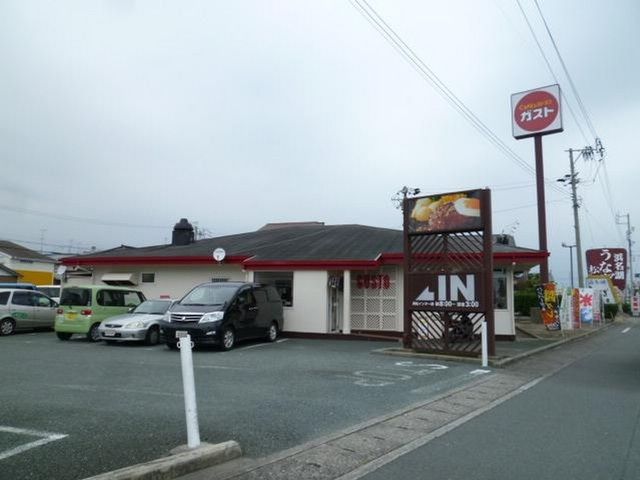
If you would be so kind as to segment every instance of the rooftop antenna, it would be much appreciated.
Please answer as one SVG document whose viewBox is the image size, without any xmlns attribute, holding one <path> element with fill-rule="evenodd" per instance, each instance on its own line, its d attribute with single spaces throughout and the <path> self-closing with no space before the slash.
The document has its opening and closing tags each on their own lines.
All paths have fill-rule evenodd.
<svg viewBox="0 0 640 480">
<path fill-rule="evenodd" d="M 519 226 L 519 222 L 520 221 L 516 220 L 515 221 L 507 225 L 502 229 L 501 234 L 502 235 L 509 235 L 514 236 Z"/>
</svg>

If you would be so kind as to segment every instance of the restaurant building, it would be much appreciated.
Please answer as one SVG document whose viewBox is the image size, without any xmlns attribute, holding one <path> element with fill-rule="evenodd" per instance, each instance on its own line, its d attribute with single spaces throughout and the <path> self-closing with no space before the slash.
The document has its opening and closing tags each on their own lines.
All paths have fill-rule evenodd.
<svg viewBox="0 0 640 480">
<path fill-rule="evenodd" d="M 171 244 L 145 247 L 123 246 L 91 254 L 64 258 L 62 262 L 70 271 L 81 268 L 91 272 L 91 276 L 79 279 L 71 276 L 62 280 L 65 284 L 85 283 L 138 286 L 148 298 L 161 297 L 180 298 L 196 284 L 212 281 L 249 281 L 272 284 L 278 289 L 284 304 L 284 332 L 290 335 L 372 335 L 398 337 L 403 333 L 403 231 L 359 225 L 328 225 L 318 222 L 268 224 L 256 231 L 194 241 L 194 230 L 185 218 L 174 226 Z M 537 265 L 547 253 L 516 246 L 513 237 L 508 235 L 493 235 L 495 331 L 497 338 L 515 339 L 515 326 L 513 296 L 514 273 L 527 271 Z M 217 250 L 217 261 L 212 254 Z"/>
</svg>

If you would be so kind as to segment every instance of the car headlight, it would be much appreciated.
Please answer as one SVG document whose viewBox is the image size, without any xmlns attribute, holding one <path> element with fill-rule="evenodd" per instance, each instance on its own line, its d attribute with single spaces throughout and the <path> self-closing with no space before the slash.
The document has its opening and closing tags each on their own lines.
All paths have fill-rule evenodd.
<svg viewBox="0 0 640 480">
<path fill-rule="evenodd" d="M 220 311 L 215 311 L 217 312 L 211 312 L 204 314 L 201 318 L 198 323 L 208 323 L 217 322 L 222 320 L 224 315 L 224 312 Z"/>
<path fill-rule="evenodd" d="M 169 311 L 165 312 L 163 317 L 163 321 L 169 323 L 171 322 L 171 313 L 172 312 Z"/>
<path fill-rule="evenodd" d="M 135 321 L 129 323 L 124 326 L 125 329 L 135 329 L 144 328 L 144 323 L 141 321 Z"/>
</svg>

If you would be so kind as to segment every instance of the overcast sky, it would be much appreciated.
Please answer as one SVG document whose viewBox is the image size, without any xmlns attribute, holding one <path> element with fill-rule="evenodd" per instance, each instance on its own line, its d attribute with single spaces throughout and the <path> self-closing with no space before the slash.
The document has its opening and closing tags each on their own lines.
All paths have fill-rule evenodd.
<svg viewBox="0 0 640 480">
<path fill-rule="evenodd" d="M 101 250 L 123 244 L 141 246 L 170 242 L 172 226 L 184 216 L 214 236 L 251 231 L 269 222 L 310 221 L 401 228 L 402 218 L 390 199 L 405 185 L 430 193 L 488 187 L 493 191 L 494 233 L 513 233 L 519 246 L 538 248 L 535 177 L 478 132 L 442 95 L 401 56 L 348 0 L 280 1 L 3 0 L 0 4 L 0 152 L 2 159 L 2 188 L 0 192 L 0 236 L 32 248 L 73 252 L 93 246 Z M 513 140 L 511 129 L 510 94 L 559 82 L 578 122 L 564 105 L 564 132 L 544 137 L 545 175 L 551 181 L 546 190 L 551 272 L 561 284 L 569 281 L 569 252 L 560 243 L 575 243 L 569 189 L 553 181 L 569 172 L 568 149 L 594 145 L 594 130 L 607 150 L 604 163 L 577 161 L 583 248 L 625 247 L 626 226 L 617 225 L 615 213 L 630 214 L 632 224 L 640 222 L 640 203 L 637 199 L 640 164 L 634 142 L 640 122 L 640 1 L 537 0 L 594 128 L 586 123 L 533 0 L 519 0 L 555 73 L 549 71 L 516 0 L 465 0 L 437 1 L 369 0 L 369 4 L 454 94 L 509 148 L 529 165 L 534 166 L 533 139 Z"/>
</svg>

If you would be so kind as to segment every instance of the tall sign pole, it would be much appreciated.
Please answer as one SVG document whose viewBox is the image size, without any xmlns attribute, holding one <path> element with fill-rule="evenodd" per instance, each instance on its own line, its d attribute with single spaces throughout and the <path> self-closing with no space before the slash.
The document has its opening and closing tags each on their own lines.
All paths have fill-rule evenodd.
<svg viewBox="0 0 640 480">
<path fill-rule="evenodd" d="M 534 137 L 534 144 L 536 168 L 536 176 L 538 211 L 539 249 L 548 253 L 546 225 L 546 215 L 542 140 L 542 136 L 563 131 L 561 109 L 561 97 L 559 85 L 548 86 L 511 95 L 512 123 L 513 138 L 520 139 Z M 548 255 L 540 264 L 540 271 L 541 283 L 549 283 Z"/>
<path fill-rule="evenodd" d="M 547 240 L 546 217 L 546 207 L 544 181 L 543 150 L 542 152 L 542 136 L 537 134 L 534 138 L 534 145 L 536 165 L 537 206 L 538 217 L 539 249 L 544 252 L 548 252 Z M 540 279 L 541 283 L 549 283 L 548 257 L 547 256 L 541 261 L 540 268 Z"/>
</svg>

